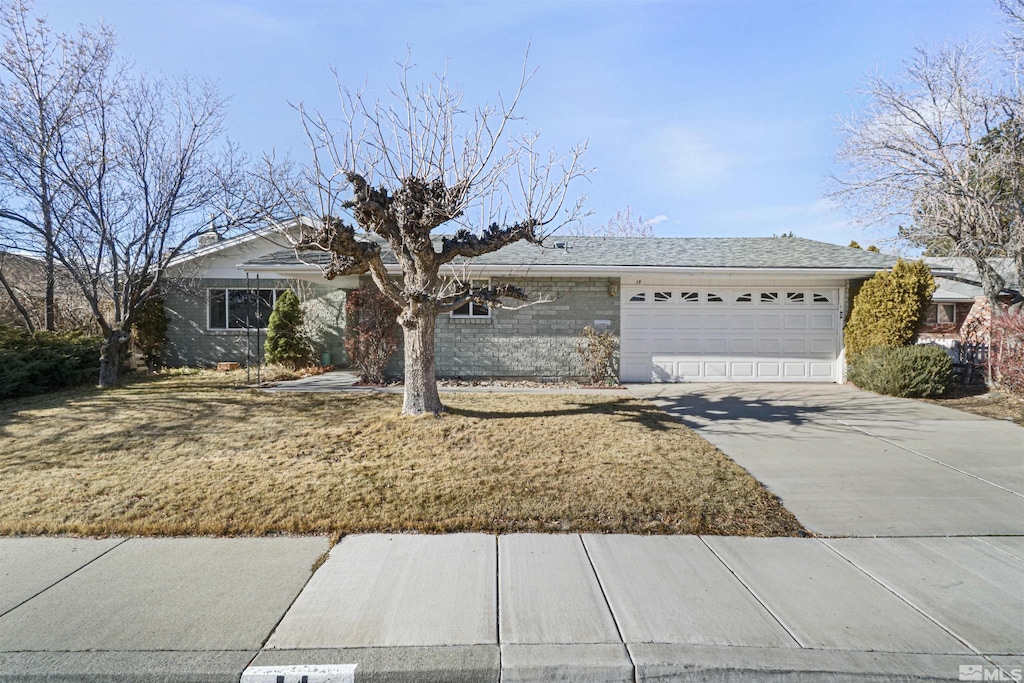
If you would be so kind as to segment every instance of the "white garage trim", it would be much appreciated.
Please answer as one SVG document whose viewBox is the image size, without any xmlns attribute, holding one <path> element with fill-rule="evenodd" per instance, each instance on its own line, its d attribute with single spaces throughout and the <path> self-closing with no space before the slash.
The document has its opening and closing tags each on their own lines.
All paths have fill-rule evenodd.
<svg viewBox="0 0 1024 683">
<path fill-rule="evenodd" d="M 625 382 L 719 382 L 723 381 L 766 382 L 841 382 L 840 353 L 842 346 L 842 288 L 802 284 L 736 287 L 646 284 L 621 287 L 621 378 Z"/>
</svg>

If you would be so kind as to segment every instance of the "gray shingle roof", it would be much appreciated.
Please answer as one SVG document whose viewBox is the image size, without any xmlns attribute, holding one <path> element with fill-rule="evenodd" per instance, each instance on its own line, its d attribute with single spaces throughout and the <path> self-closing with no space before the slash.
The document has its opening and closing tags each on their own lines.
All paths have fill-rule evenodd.
<svg viewBox="0 0 1024 683">
<path fill-rule="evenodd" d="M 925 262 L 933 266 L 941 266 L 951 268 L 959 278 L 976 283 L 980 283 L 981 279 L 976 266 L 971 259 L 963 257 L 924 257 Z M 1012 258 L 992 258 L 987 260 L 997 272 L 1004 278 L 1006 289 L 1020 289 L 1024 284 L 1018 281 L 1017 272 Z"/>
<path fill-rule="evenodd" d="M 643 238 L 564 237 L 547 239 L 544 248 L 521 241 L 472 260 L 473 265 L 517 266 L 574 266 L 729 268 L 845 269 L 879 270 L 890 268 L 897 260 L 893 256 L 802 238 Z M 324 265 L 329 261 L 329 254 L 305 251 L 298 254 L 293 250 L 283 250 L 246 262 L 245 266 L 294 266 L 303 264 Z M 397 263 L 392 253 L 385 247 L 385 263 Z M 565 244 L 561 249 L 555 244 Z"/>
<path fill-rule="evenodd" d="M 935 279 L 937 290 L 932 294 L 932 299 L 936 301 L 973 301 L 976 297 L 983 296 L 984 292 L 980 286 L 948 278 L 936 277 Z"/>
</svg>

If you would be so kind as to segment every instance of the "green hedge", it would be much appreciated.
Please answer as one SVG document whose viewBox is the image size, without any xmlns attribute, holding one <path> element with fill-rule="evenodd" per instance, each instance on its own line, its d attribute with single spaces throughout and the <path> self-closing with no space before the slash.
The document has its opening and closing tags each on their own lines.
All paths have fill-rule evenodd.
<svg viewBox="0 0 1024 683">
<path fill-rule="evenodd" d="M 917 398 L 939 396 L 949 390 L 953 380 L 952 360 L 943 348 L 931 344 L 896 348 L 878 346 L 867 349 L 851 362 L 848 374 L 849 380 L 859 387 L 873 392 L 892 396 Z"/>
<path fill-rule="evenodd" d="M 76 333 L 28 332 L 22 329 L 0 326 L 0 398 L 9 398 L 43 393 L 64 387 L 75 386 L 90 382 L 96 382 L 99 370 L 100 337 Z"/>
</svg>

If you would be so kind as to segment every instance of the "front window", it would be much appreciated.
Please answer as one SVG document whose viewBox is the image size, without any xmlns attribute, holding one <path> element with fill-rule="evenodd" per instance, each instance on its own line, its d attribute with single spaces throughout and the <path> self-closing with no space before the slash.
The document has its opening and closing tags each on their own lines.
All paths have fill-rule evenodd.
<svg viewBox="0 0 1024 683">
<path fill-rule="evenodd" d="M 490 318 L 490 311 L 489 307 L 483 304 L 475 302 L 469 302 L 451 311 L 451 318 Z M 473 288 L 480 288 L 488 286 L 488 281 L 474 281 L 471 283 Z"/>
<path fill-rule="evenodd" d="M 279 293 L 285 290 L 271 289 L 248 290 L 244 289 L 223 288 L 223 289 L 208 289 L 208 329 L 215 330 L 265 328 Z"/>
<path fill-rule="evenodd" d="M 955 304 L 945 304 L 941 303 L 929 306 L 926 313 L 925 323 L 930 324 L 956 324 Z"/>
</svg>

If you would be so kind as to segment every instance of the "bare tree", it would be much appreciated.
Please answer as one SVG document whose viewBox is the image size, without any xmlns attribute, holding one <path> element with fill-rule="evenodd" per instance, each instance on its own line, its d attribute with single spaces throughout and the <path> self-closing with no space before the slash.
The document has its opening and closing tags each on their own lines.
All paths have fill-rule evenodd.
<svg viewBox="0 0 1024 683">
<path fill-rule="evenodd" d="M 990 182 L 1006 159 L 980 153 L 988 136 L 1014 115 L 987 75 L 983 52 L 966 43 L 948 46 L 932 53 L 920 47 L 899 78 L 891 81 L 881 76 L 872 77 L 863 93 L 870 101 L 863 115 L 841 122 L 844 139 L 838 156 L 848 172 L 842 177 L 832 177 L 836 187 L 832 195 L 848 203 L 867 224 L 900 224 L 899 239 L 917 247 L 939 242 L 949 244 L 953 255 L 970 258 L 978 269 L 986 295 L 994 302 L 1005 283 L 988 259 L 1000 250 L 1014 249 L 1013 229 L 1005 219 L 1005 193 Z"/>
<path fill-rule="evenodd" d="M 318 249 L 332 254 L 325 277 L 368 274 L 380 290 L 401 309 L 398 319 L 404 338 L 404 415 L 439 413 L 444 410 L 437 391 L 434 343 L 436 316 L 473 302 L 497 308 L 530 305 L 529 293 L 511 284 L 480 285 L 459 274 L 466 261 L 523 240 L 540 245 L 544 237 L 584 216 L 582 200 L 569 197 L 571 182 L 590 172 L 581 164 L 586 145 L 577 145 L 565 156 L 540 151 L 535 133 L 513 138 L 509 130 L 517 120 L 516 105 L 531 75 L 525 69 L 513 98 L 470 110 L 463 105 L 463 95 L 441 74 L 425 85 L 410 84 L 410 65 L 405 64 L 397 87 L 382 99 L 338 86 L 344 123 L 336 130 L 323 115 L 298 107 L 313 155 L 294 184 L 269 159 L 263 181 L 274 181 L 291 203 L 292 214 L 313 217 L 314 230 L 304 230 L 295 242 L 300 249 Z M 384 261 L 385 248 L 396 258 L 402 277 L 393 280 Z M 448 234 L 432 234 L 439 228 Z"/>
<path fill-rule="evenodd" d="M 59 222 L 55 215 L 64 196 L 61 181 L 52 165 L 61 134 L 79 124 L 84 113 L 87 93 L 96 74 L 105 74 L 112 66 L 114 39 L 111 30 L 101 24 L 93 28 L 81 28 L 77 35 L 55 34 L 45 21 L 32 16 L 30 4 L 22 0 L 14 0 L 0 5 L 0 30 L 3 34 L 3 45 L 0 51 L 0 215 L 0 228 L 21 251 L 36 253 L 42 258 L 46 275 L 43 319 L 46 330 L 54 330 L 57 316 L 55 301 L 56 277 L 53 247 Z"/>
<path fill-rule="evenodd" d="M 570 228 L 567 233 L 576 236 L 643 238 L 653 238 L 655 234 L 653 224 L 638 214 L 634 214 L 632 207 L 628 206 L 624 209 L 616 211 L 615 216 L 608 220 L 607 224 L 595 226 L 579 224 Z"/>
<path fill-rule="evenodd" d="M 233 148 L 222 145 L 225 101 L 212 86 L 183 79 L 168 81 L 143 76 L 135 78 L 96 79 L 89 93 L 89 107 L 81 125 L 63 133 L 54 160 L 71 209 L 61 214 L 62 223 L 53 240 L 53 252 L 87 299 L 104 339 L 101 351 L 100 387 L 118 385 L 131 330 L 145 303 L 159 291 L 168 264 L 200 234 L 209 230 L 208 210 L 215 207 L 236 219 L 221 229 L 239 226 L 240 210 L 230 197 L 239 194 L 231 185 L 244 179 Z"/>
<path fill-rule="evenodd" d="M 1015 90 L 1020 90 L 1019 78 L 1021 70 L 1024 66 L 1024 18 L 1024 0 L 997 0 L 997 5 L 1006 25 L 1006 30 L 1004 34 L 1005 42 L 1003 48 L 1003 53 L 1010 65 L 1010 70 L 1015 80 Z"/>
</svg>

